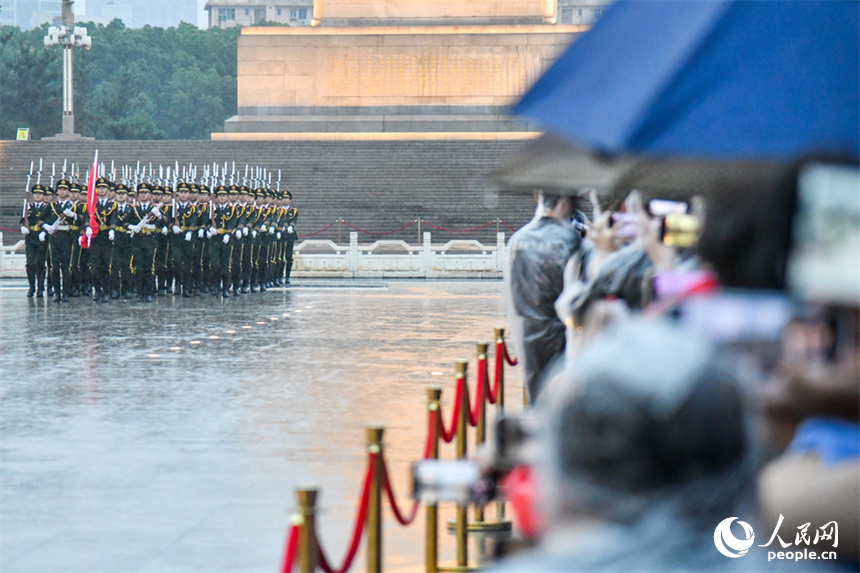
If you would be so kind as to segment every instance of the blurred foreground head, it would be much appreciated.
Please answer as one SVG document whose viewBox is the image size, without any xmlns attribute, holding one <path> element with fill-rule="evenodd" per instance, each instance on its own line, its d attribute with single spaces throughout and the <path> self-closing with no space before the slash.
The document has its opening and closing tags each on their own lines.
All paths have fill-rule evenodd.
<svg viewBox="0 0 860 573">
<path fill-rule="evenodd" d="M 549 391 L 544 405 L 548 410 L 544 456 L 546 499 L 550 520 L 558 523 L 577 515 L 615 522 L 632 522 L 655 510 L 667 510 L 713 528 L 712 517 L 730 511 L 742 501 L 754 472 L 753 451 L 740 388 L 729 361 L 707 342 L 664 320 L 638 320 L 608 329 L 586 346 L 571 366 L 569 378 Z"/>
</svg>

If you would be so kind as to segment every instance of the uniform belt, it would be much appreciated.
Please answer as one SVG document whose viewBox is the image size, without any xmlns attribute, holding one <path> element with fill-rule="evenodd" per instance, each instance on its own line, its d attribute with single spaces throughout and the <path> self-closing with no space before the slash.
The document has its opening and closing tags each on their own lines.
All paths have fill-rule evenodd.
<svg viewBox="0 0 860 573">
<path fill-rule="evenodd" d="M 60 231 L 67 232 L 70 230 L 70 226 L 68 225 L 61 225 L 56 228 L 56 231 Z"/>
<path fill-rule="evenodd" d="M 80 229 L 80 227 L 78 226 L 70 226 L 70 230 L 75 231 L 79 231 Z"/>
</svg>

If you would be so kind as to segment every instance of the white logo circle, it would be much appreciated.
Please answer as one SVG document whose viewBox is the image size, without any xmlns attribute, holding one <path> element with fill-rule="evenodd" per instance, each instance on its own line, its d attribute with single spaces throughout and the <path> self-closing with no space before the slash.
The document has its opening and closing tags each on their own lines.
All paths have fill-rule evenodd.
<svg viewBox="0 0 860 573">
<path fill-rule="evenodd" d="M 714 532 L 714 542 L 716 547 L 720 553 L 727 557 L 733 558 L 737 558 L 745 555 L 754 543 L 755 537 L 752 527 L 748 523 L 738 520 L 738 524 L 743 528 L 746 538 L 742 540 L 735 537 L 732 533 L 730 528 L 732 523 L 738 518 L 731 517 L 725 519 L 719 523 Z"/>
</svg>

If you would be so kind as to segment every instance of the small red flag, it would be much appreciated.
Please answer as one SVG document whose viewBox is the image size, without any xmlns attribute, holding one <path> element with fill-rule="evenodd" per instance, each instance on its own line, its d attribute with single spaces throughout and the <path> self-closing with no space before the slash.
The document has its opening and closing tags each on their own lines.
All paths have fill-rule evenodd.
<svg viewBox="0 0 860 573">
<path fill-rule="evenodd" d="M 92 167 L 89 176 L 87 190 L 87 210 L 89 217 L 89 225 L 92 229 L 92 238 L 96 237 L 99 230 L 98 221 L 96 215 L 97 198 L 95 181 L 98 179 L 98 150 L 96 150 Z M 90 247 L 91 243 L 91 239 L 85 233 L 81 235 L 81 246 L 86 249 Z"/>
</svg>

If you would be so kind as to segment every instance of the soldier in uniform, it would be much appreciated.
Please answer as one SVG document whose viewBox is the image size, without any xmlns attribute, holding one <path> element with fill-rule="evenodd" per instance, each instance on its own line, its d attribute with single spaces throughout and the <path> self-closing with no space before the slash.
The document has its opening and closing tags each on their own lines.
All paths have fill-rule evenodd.
<svg viewBox="0 0 860 573">
<path fill-rule="evenodd" d="M 233 215 L 231 221 L 231 229 L 232 235 L 230 239 L 230 249 L 231 253 L 230 270 L 230 283 L 232 286 L 234 296 L 240 296 L 240 281 L 242 253 L 242 235 L 241 226 L 243 222 L 243 215 L 244 211 L 241 205 L 242 186 L 232 185 L 228 187 L 229 193 L 229 203 L 233 210 Z"/>
<path fill-rule="evenodd" d="M 171 210 L 173 217 L 171 241 L 171 265 L 176 282 L 174 294 L 179 294 L 180 288 L 183 298 L 191 297 L 193 289 L 191 266 L 193 249 L 192 244 L 196 231 L 196 208 L 190 201 L 190 189 L 187 183 L 181 182 L 177 187 L 178 200 Z"/>
<path fill-rule="evenodd" d="M 111 223 L 116 204 L 108 200 L 109 184 L 107 179 L 101 177 L 95 183 L 98 196 L 95 208 L 95 214 L 97 229 L 91 228 L 88 218 L 85 233 L 91 240 L 90 250 L 90 256 L 92 268 L 93 294 L 93 301 L 109 302 L 110 296 L 113 247 Z"/>
<path fill-rule="evenodd" d="M 54 302 L 68 302 L 71 291 L 70 270 L 72 245 L 71 222 L 77 222 L 78 215 L 73 210 L 74 205 L 69 198 L 70 183 L 65 179 L 61 179 L 57 185 L 58 200 L 50 204 L 43 218 L 43 228 L 50 236 L 49 243 L 51 280 L 54 294 Z"/>
<path fill-rule="evenodd" d="M 48 206 L 44 201 L 45 186 L 37 184 L 31 188 L 32 201 L 27 207 L 26 216 L 21 219 L 21 231 L 25 237 L 26 259 L 26 267 L 29 285 L 27 297 L 31 299 L 34 295 L 40 298 L 44 296 L 44 288 L 47 245 L 47 234 L 42 229 L 42 221 Z"/>
<path fill-rule="evenodd" d="M 197 202 L 194 207 L 196 224 L 195 228 L 196 236 L 193 242 L 193 254 L 192 269 L 195 293 L 208 294 L 211 281 L 209 255 L 209 244 L 207 236 L 207 230 L 211 224 L 212 216 L 210 212 L 210 189 L 205 185 L 198 186 Z"/>
<path fill-rule="evenodd" d="M 258 190 L 257 197 L 258 209 L 255 225 L 255 236 L 254 240 L 256 251 L 254 254 L 254 285 L 262 292 L 266 292 L 267 252 L 268 229 L 266 222 L 270 213 L 270 208 L 268 204 L 269 189 L 263 188 Z"/>
<path fill-rule="evenodd" d="M 296 227 L 298 219 L 298 209 L 291 207 L 292 194 L 287 190 L 285 193 L 285 206 L 287 213 L 286 242 L 285 261 L 285 277 L 284 282 L 290 285 L 290 278 L 293 265 L 293 254 L 295 243 L 298 238 Z"/>
<path fill-rule="evenodd" d="M 75 182 L 71 182 L 69 197 L 73 205 L 72 209 L 77 217 L 70 224 L 72 243 L 71 249 L 70 264 L 71 297 L 79 297 L 82 291 L 82 260 L 81 231 L 85 225 L 87 220 L 86 206 L 85 202 L 81 202 L 81 186 Z"/>
<path fill-rule="evenodd" d="M 155 268 L 156 292 L 160 295 L 166 294 L 170 277 L 169 269 L 170 253 L 170 245 L 168 237 L 170 233 L 170 222 L 172 218 L 169 212 L 169 207 L 172 196 L 169 186 L 154 185 L 152 192 L 152 201 L 160 210 L 164 216 L 158 221 L 157 232 L 155 236 Z"/>
<path fill-rule="evenodd" d="M 132 218 L 132 208 L 128 202 L 129 188 L 124 184 L 118 184 L 116 188 L 116 201 L 117 207 L 112 221 L 111 228 L 114 232 L 114 279 L 113 290 L 125 299 L 130 299 L 133 291 L 132 254 L 132 240 L 130 236 L 129 225 Z"/>
<path fill-rule="evenodd" d="M 214 225 L 210 229 L 210 239 L 211 263 L 213 278 L 212 294 L 214 295 L 220 292 L 224 298 L 230 298 L 232 251 L 231 241 L 236 222 L 236 208 L 228 203 L 230 196 L 230 190 L 221 184 L 215 193 L 217 203 L 213 218 Z"/>
<path fill-rule="evenodd" d="M 164 224 L 164 216 L 158 205 L 154 204 L 150 199 L 154 187 L 147 183 L 141 183 L 138 187 L 138 205 L 132 208 L 128 228 L 132 237 L 132 247 L 133 269 L 137 285 L 138 301 L 152 302 L 155 291 L 155 280 L 156 236 Z"/>
</svg>

